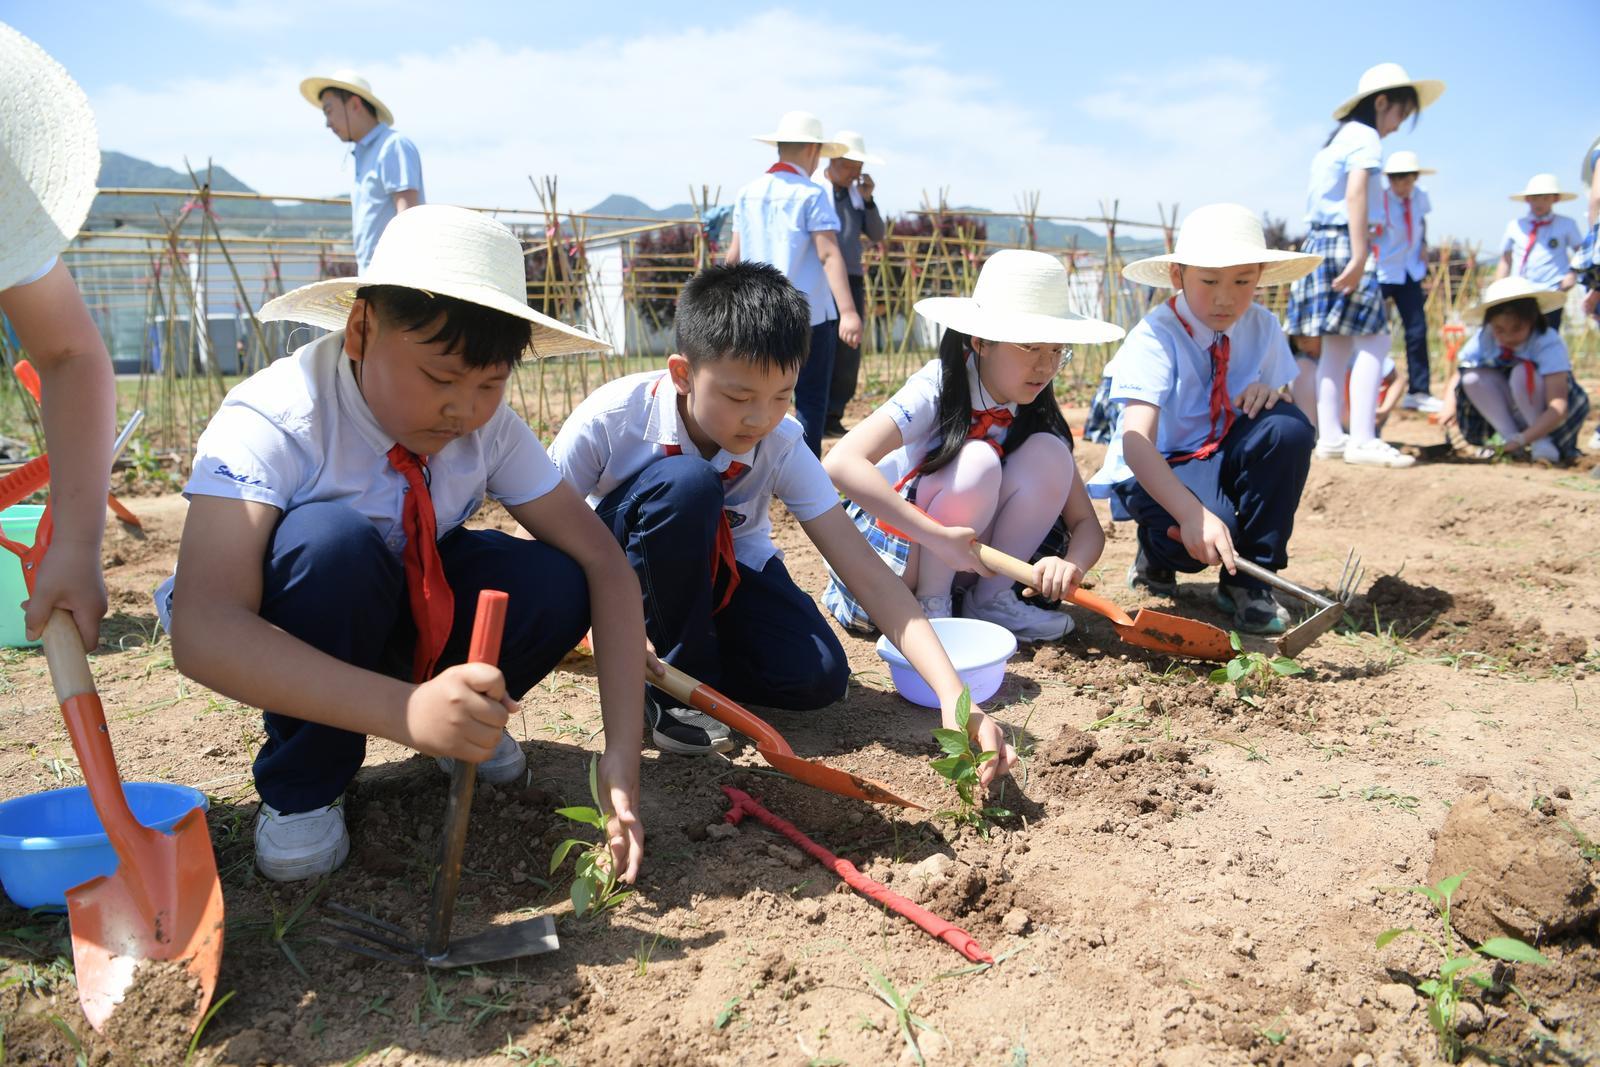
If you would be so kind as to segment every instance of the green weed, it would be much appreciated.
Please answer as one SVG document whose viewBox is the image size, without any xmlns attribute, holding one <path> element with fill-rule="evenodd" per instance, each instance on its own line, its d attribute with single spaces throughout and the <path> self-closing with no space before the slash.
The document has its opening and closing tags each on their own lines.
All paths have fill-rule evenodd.
<svg viewBox="0 0 1600 1067">
<path fill-rule="evenodd" d="M 598 757 L 593 757 L 590 764 L 588 782 L 593 806 L 575 806 L 556 809 L 556 814 L 597 831 L 600 840 L 590 841 L 579 838 L 568 838 L 559 844 L 552 855 L 549 870 L 552 875 L 561 867 L 569 853 L 581 847 L 575 863 L 575 876 L 570 893 L 575 917 L 596 916 L 614 907 L 631 895 L 632 890 L 621 888 L 607 845 L 607 826 L 598 791 Z"/>
<path fill-rule="evenodd" d="M 881 971 L 868 966 L 869 983 L 875 995 L 893 1011 L 896 1024 L 915 1062 L 921 1067 L 926 1063 L 916 1037 L 918 1031 L 933 1031 L 932 1025 L 911 1011 L 911 1004 L 926 983 L 919 983 L 907 994 L 902 994 Z"/>
<path fill-rule="evenodd" d="M 930 761 L 931 767 L 954 787 L 957 799 L 956 808 L 937 813 L 939 818 L 947 818 L 959 825 L 971 826 L 986 835 L 990 822 L 996 819 L 1010 817 L 1013 813 L 1007 809 L 985 806 L 977 799 L 980 790 L 979 773 L 981 766 L 997 757 L 996 751 L 975 751 L 968 729 L 971 710 L 970 690 L 964 687 L 956 707 L 957 729 L 935 728 L 933 734 L 945 756 Z"/>
<path fill-rule="evenodd" d="M 1291 658 L 1281 656 L 1270 657 L 1262 653 L 1244 650 L 1239 633 L 1230 630 L 1230 644 L 1237 654 L 1223 666 L 1215 669 L 1209 674 L 1210 681 L 1216 684 L 1232 683 L 1236 694 L 1241 701 L 1256 707 L 1260 697 L 1265 695 L 1278 678 L 1304 673 L 1304 669 Z"/>
</svg>

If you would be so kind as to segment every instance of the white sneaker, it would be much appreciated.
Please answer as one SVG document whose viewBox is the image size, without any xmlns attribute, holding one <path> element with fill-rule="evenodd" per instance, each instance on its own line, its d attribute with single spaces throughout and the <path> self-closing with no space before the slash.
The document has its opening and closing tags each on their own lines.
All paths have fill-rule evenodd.
<svg viewBox="0 0 1600 1067">
<path fill-rule="evenodd" d="M 1549 464 L 1560 464 L 1561 456 L 1558 447 L 1547 437 L 1542 437 L 1527 447 L 1532 459 Z"/>
<path fill-rule="evenodd" d="M 489 784 L 502 785 L 511 783 L 522 777 L 526 769 L 526 755 L 517 742 L 504 730 L 490 757 L 478 765 L 477 772 L 478 779 Z M 446 757 L 436 757 L 436 763 L 445 774 L 453 774 L 456 760 Z"/>
<path fill-rule="evenodd" d="M 1044 609 L 1023 602 L 1008 588 L 985 602 L 970 594 L 963 603 L 963 613 L 967 617 L 995 623 L 1011 631 L 1019 640 L 1036 641 L 1048 641 L 1058 639 L 1073 629 L 1073 619 L 1062 611 Z"/>
<path fill-rule="evenodd" d="M 930 619 L 955 617 L 952 595 L 936 595 L 925 597 L 918 597 L 917 599 L 925 617 Z"/>
<path fill-rule="evenodd" d="M 1374 438 L 1368 441 L 1359 443 L 1349 442 L 1344 451 L 1344 462 L 1348 464 L 1372 466 L 1393 469 L 1409 468 L 1415 464 L 1415 457 L 1404 454 L 1380 439 Z"/>
<path fill-rule="evenodd" d="M 1341 438 L 1335 441 L 1325 442 L 1319 441 L 1314 450 L 1313 455 L 1315 459 L 1332 460 L 1341 459 L 1345 454 L 1348 438 Z"/>
<path fill-rule="evenodd" d="M 1590 439 L 1588 445 L 1589 449 L 1600 450 L 1600 426 L 1597 426 Z"/>
<path fill-rule="evenodd" d="M 1428 393 L 1408 393 L 1400 405 L 1405 409 L 1429 414 L 1433 414 L 1442 410 L 1442 401 Z"/>
<path fill-rule="evenodd" d="M 340 799 L 331 805 L 300 813 L 285 815 L 263 802 L 259 808 L 254 835 L 257 867 L 267 879 L 279 882 L 299 881 L 330 873 L 343 864 L 348 855 L 350 844 Z"/>
</svg>

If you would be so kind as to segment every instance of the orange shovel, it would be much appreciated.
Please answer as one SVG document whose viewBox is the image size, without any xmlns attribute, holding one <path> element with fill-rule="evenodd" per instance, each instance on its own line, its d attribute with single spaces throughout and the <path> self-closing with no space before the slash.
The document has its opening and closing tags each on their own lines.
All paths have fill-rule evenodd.
<svg viewBox="0 0 1600 1067">
<path fill-rule="evenodd" d="M 663 663 L 665 674 L 658 678 L 646 673 L 649 682 L 683 704 L 694 708 L 756 741 L 757 751 L 772 767 L 804 783 L 826 791 L 879 804 L 889 804 L 920 810 L 922 806 L 899 797 L 875 782 L 795 755 L 783 737 L 767 723 L 727 697 L 669 664 Z"/>
<path fill-rule="evenodd" d="M 1228 634 L 1216 626 L 1170 614 L 1141 608 L 1133 618 L 1111 601 L 1079 588 L 1066 599 L 1109 619 L 1120 640 L 1133 645 L 1185 658 L 1225 662 L 1234 656 Z M 1034 568 L 1028 563 L 981 543 L 975 543 L 974 548 L 979 559 L 988 569 L 1026 585 L 1033 583 Z"/>
</svg>

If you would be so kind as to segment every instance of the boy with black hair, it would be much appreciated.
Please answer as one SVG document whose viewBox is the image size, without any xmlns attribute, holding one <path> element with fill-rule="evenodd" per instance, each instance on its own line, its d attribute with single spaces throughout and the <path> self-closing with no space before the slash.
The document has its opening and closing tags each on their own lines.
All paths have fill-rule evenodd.
<svg viewBox="0 0 1600 1067">
<path fill-rule="evenodd" d="M 807 449 L 799 423 L 787 413 L 811 334 L 807 299 L 771 265 L 747 262 L 706 268 L 684 285 L 676 313 L 677 345 L 664 371 L 643 372 L 608 383 L 591 394 L 565 422 L 550 451 L 566 480 L 583 493 L 624 548 L 645 592 L 646 630 L 663 659 L 734 698 L 786 710 L 813 710 L 840 700 L 845 692 L 849 669 L 842 645 L 812 599 L 794 584 L 771 537 L 769 503 L 774 494 L 787 506 L 816 547 L 940 698 L 945 725 L 952 728 L 962 685 L 910 590 L 870 549 L 845 514 L 822 463 Z M 655 742 L 663 750 L 691 754 L 729 747 L 722 725 L 652 694 L 645 703 Z M 1001 753 L 983 769 L 985 784 L 1009 770 L 1016 756 L 996 721 L 974 709 L 970 727 L 984 749 Z"/>
<path fill-rule="evenodd" d="M 604 528 L 555 470 L 531 429 L 504 402 L 505 381 L 523 355 L 592 351 L 604 344 L 526 307 L 521 245 L 504 225 L 459 208 L 426 205 L 395 219 L 363 277 L 315 282 L 268 303 L 260 318 L 297 321 L 336 330 L 235 386 L 199 440 L 187 494 L 191 501 L 175 574 L 156 595 L 180 671 L 225 695 L 264 709 L 267 738 L 253 766 L 262 803 L 255 829 L 257 865 L 274 881 L 306 879 L 339 867 L 349 850 L 340 798 L 363 761 L 368 736 L 380 736 L 437 757 L 472 761 L 487 782 L 520 780 L 527 758 L 504 728 L 517 698 L 554 667 L 593 623 L 606 739 L 599 775 L 613 861 L 630 882 L 643 852 L 637 800 L 644 634 L 637 579 Z M 500 665 L 464 663 L 478 592 L 489 587 L 510 593 Z M 536 541 L 464 527 L 488 495 L 494 497 Z"/>
</svg>

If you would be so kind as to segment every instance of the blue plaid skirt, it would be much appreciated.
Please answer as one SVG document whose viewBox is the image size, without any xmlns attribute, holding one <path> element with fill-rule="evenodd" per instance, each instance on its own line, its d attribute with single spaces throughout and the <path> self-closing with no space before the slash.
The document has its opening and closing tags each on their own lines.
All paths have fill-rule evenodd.
<svg viewBox="0 0 1600 1067">
<path fill-rule="evenodd" d="M 1103 377 L 1092 399 L 1083 433 L 1083 439 L 1096 443 L 1108 445 L 1115 434 L 1117 424 L 1121 411 L 1122 404 L 1113 404 L 1109 398 L 1112 383 L 1111 377 Z"/>
<path fill-rule="evenodd" d="M 1569 373 L 1568 413 L 1563 422 L 1547 436 L 1557 447 L 1563 462 L 1567 462 L 1581 454 L 1578 443 L 1582 428 L 1590 409 L 1590 402 L 1586 392 Z M 1457 422 L 1463 437 L 1472 445 L 1487 446 L 1496 438 L 1497 432 L 1472 404 L 1463 386 L 1458 383 L 1456 391 Z M 1514 368 L 1480 367 L 1480 371 L 1497 370 L 1509 376 Z"/>
<path fill-rule="evenodd" d="M 1337 292 L 1331 284 L 1349 262 L 1352 256 L 1348 226 L 1314 224 L 1301 246 L 1301 252 L 1323 255 L 1323 260 L 1313 272 L 1292 284 L 1287 312 L 1286 333 L 1309 336 L 1343 335 L 1352 336 L 1383 334 L 1388 331 L 1386 309 L 1375 269 L 1370 268 L 1363 274 L 1360 287 L 1352 294 Z"/>
</svg>

